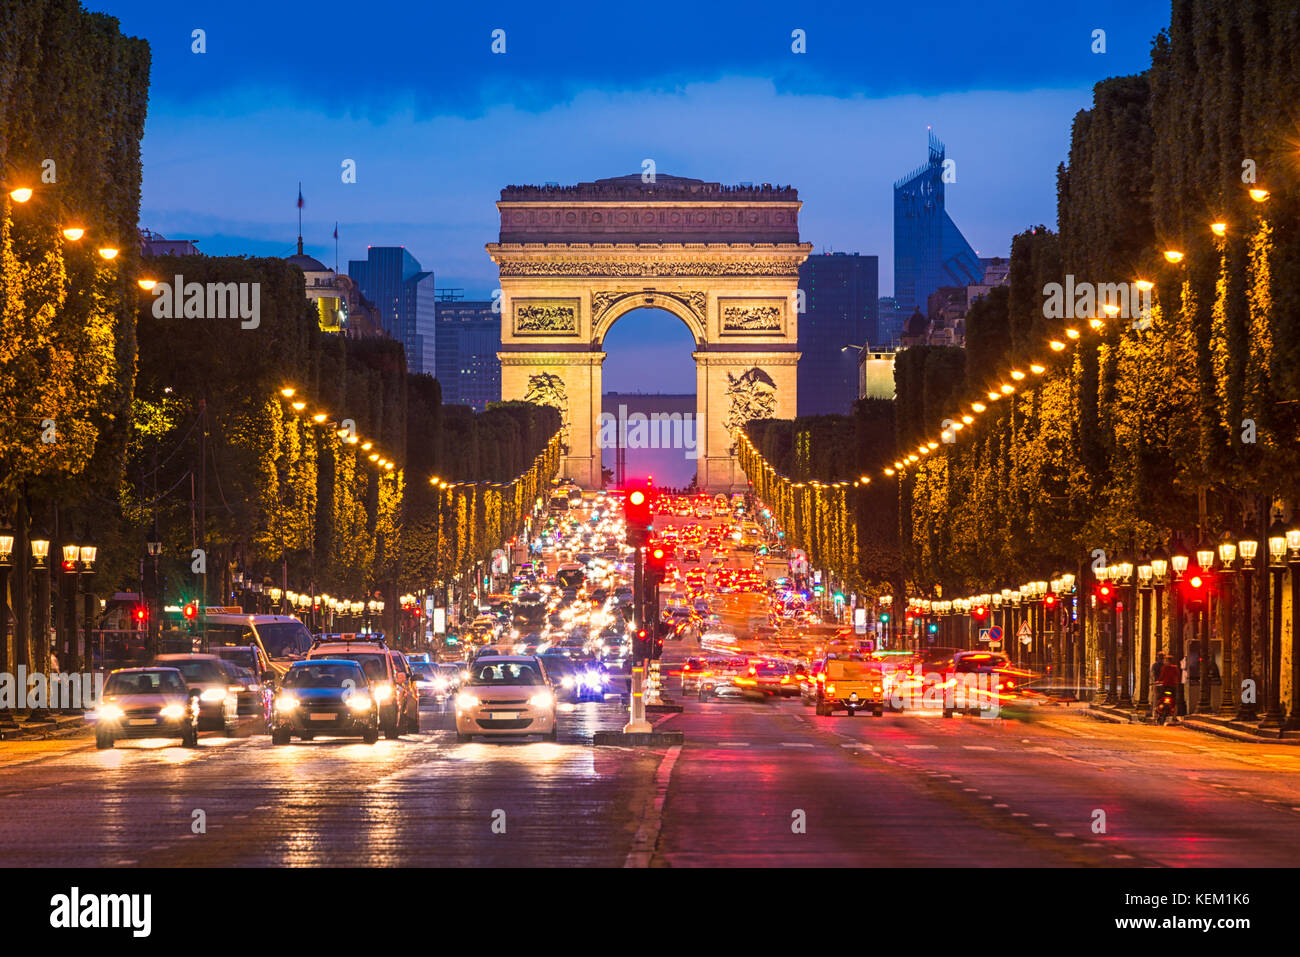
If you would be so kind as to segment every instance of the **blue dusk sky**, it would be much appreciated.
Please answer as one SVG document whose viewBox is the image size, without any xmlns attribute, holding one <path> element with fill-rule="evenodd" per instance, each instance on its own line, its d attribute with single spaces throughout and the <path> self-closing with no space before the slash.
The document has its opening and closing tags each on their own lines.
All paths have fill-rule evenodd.
<svg viewBox="0 0 1300 957">
<path fill-rule="evenodd" d="M 498 282 L 483 245 L 495 238 L 495 202 L 504 184 L 581 181 L 636 172 L 651 157 L 662 174 L 796 186 L 802 199 L 801 234 L 817 249 L 879 255 L 881 295 L 892 293 L 892 182 L 923 162 L 931 126 L 957 164 L 957 181 L 947 188 L 948 210 L 980 255 L 1007 255 L 1011 235 L 1033 224 L 1055 222 L 1055 169 L 1066 156 L 1071 121 L 1099 79 L 1145 69 L 1152 39 L 1169 21 L 1169 4 L 1155 0 L 1091 0 L 1087 4 L 1030 2 L 824 3 L 491 3 L 221 0 L 85 0 L 87 7 L 118 17 L 124 32 L 149 40 L 154 62 L 143 157 L 142 225 L 171 238 L 195 238 L 208 254 L 288 255 L 295 250 L 298 181 L 305 197 L 303 232 L 307 252 L 334 265 L 333 223 L 339 222 L 338 265 L 363 256 L 367 245 L 404 244 L 444 287 L 462 287 L 469 298 L 486 298 Z M 694 391 L 694 371 L 685 330 L 663 313 L 623 319 L 610 337 L 605 381 L 627 391 Z M 341 163 L 355 160 L 357 183 L 341 183 Z M 807 53 L 791 52 L 793 30 L 805 30 Z M 492 32 L 505 30 L 506 54 L 492 54 Z M 205 30 L 206 53 L 191 53 L 194 29 Z M 1097 29 L 1105 30 L 1105 53 L 1091 52 Z"/>
</svg>

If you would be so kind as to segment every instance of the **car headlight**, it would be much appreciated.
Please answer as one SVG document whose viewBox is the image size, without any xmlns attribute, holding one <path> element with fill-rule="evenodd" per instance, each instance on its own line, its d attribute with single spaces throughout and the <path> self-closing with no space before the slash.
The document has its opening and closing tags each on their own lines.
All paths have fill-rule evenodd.
<svg viewBox="0 0 1300 957">
<path fill-rule="evenodd" d="M 393 695 L 393 689 L 390 683 L 382 682 L 375 685 L 373 692 L 376 701 L 382 703 L 391 699 Z"/>
<path fill-rule="evenodd" d="M 199 696 L 201 701 L 210 703 L 215 702 L 224 701 L 228 694 L 228 690 L 223 688 L 210 688 L 202 691 Z"/>
<path fill-rule="evenodd" d="M 432 681 L 432 685 L 435 690 L 446 690 L 448 686 L 448 681 L 444 678 L 437 678 Z"/>
<path fill-rule="evenodd" d="M 290 694 L 281 694 L 276 698 L 275 703 L 276 710 L 283 712 L 287 712 L 295 710 L 299 704 L 298 699 Z"/>
<path fill-rule="evenodd" d="M 567 675 L 562 678 L 561 683 L 564 688 L 572 688 L 574 685 L 574 679 L 571 675 Z"/>
<path fill-rule="evenodd" d="M 462 693 L 457 695 L 456 700 L 456 705 L 458 709 L 468 709 L 479 706 L 480 702 L 476 696 L 468 693 Z"/>
<path fill-rule="evenodd" d="M 529 700 L 530 706 L 542 708 L 550 707 L 555 704 L 555 699 L 553 694 L 548 691 L 542 691 L 532 696 Z"/>
<path fill-rule="evenodd" d="M 119 720 L 124 717 L 124 710 L 119 706 L 112 704 L 103 704 L 98 710 L 98 715 L 101 720 L 114 721 Z"/>
<path fill-rule="evenodd" d="M 346 703 L 349 709 L 355 712 L 362 713 L 370 710 L 372 706 L 372 700 L 368 695 L 357 693 L 350 696 L 346 699 Z"/>
<path fill-rule="evenodd" d="M 186 712 L 184 706 L 177 704 L 171 704 L 163 707 L 160 712 L 161 717 L 168 720 L 179 720 L 185 717 Z"/>
</svg>

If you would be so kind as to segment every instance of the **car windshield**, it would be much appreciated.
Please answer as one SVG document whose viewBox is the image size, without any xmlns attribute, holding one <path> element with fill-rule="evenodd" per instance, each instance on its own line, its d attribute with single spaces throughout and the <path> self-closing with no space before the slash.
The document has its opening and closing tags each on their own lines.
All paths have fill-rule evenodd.
<svg viewBox="0 0 1300 957">
<path fill-rule="evenodd" d="M 211 660 L 182 660 L 169 663 L 169 667 L 174 667 L 180 670 L 186 681 L 191 683 L 206 682 L 223 682 L 227 681 L 227 675 L 221 663 Z"/>
<path fill-rule="evenodd" d="M 283 687 L 298 689 L 356 687 L 364 686 L 365 680 L 360 668 L 354 664 L 330 663 L 298 664 L 290 668 L 283 679 Z"/>
<path fill-rule="evenodd" d="M 215 650 L 220 658 L 253 671 L 256 664 L 255 655 L 252 649 L 242 648 L 220 648 Z"/>
<path fill-rule="evenodd" d="M 341 653 L 335 654 L 331 653 L 329 657 L 357 662 L 363 670 L 367 679 L 374 681 L 386 681 L 388 677 L 385 655 L 374 653 Z"/>
<path fill-rule="evenodd" d="M 259 623 L 256 628 L 267 654 L 274 658 L 281 658 L 306 655 L 311 646 L 311 634 L 300 621 Z"/>
<path fill-rule="evenodd" d="M 476 686 L 542 685 L 544 682 L 537 666 L 529 662 L 495 661 L 476 663 L 471 673 L 469 685 Z"/>
<path fill-rule="evenodd" d="M 105 694 L 111 696 L 126 695 L 179 694 L 183 695 L 187 693 L 187 687 L 179 674 L 172 670 L 138 672 L 111 674 L 105 686 Z"/>
<path fill-rule="evenodd" d="M 426 677 L 433 677 L 435 674 L 435 668 L 429 663 L 420 661 L 414 661 L 409 663 L 412 670 L 417 676 Z"/>
</svg>

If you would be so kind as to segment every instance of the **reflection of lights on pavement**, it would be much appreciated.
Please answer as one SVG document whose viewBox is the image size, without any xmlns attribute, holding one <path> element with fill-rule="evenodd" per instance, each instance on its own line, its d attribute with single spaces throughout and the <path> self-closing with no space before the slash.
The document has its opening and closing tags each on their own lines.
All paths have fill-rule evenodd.
<svg viewBox="0 0 1300 957">
<path fill-rule="evenodd" d="M 557 711 L 564 712 L 572 712 L 577 710 L 576 705 L 570 702 L 562 702 L 557 705 Z"/>
</svg>

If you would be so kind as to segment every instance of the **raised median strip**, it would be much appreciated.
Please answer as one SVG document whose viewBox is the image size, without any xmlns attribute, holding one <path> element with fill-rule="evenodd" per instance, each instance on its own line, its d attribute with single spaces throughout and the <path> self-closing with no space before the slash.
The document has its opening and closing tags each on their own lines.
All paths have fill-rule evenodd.
<svg viewBox="0 0 1300 957">
<path fill-rule="evenodd" d="M 680 731 L 625 732 L 621 731 L 596 731 L 593 736 L 593 746 L 633 746 L 668 747 L 684 744 L 684 734 Z"/>
</svg>

